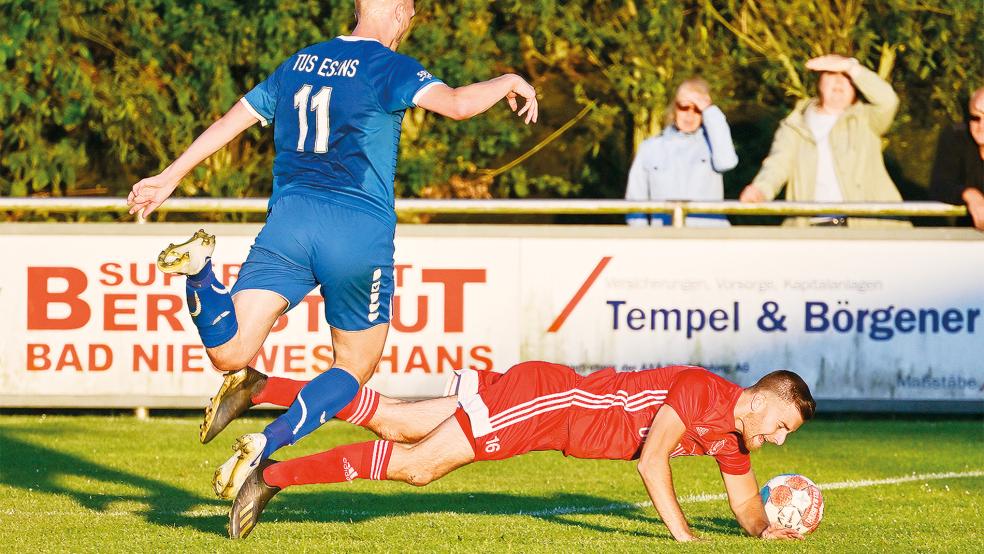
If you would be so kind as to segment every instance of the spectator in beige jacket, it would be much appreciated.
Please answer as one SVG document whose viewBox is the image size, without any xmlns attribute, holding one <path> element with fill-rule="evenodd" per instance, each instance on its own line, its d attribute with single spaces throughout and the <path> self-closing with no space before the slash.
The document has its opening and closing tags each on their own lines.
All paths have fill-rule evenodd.
<svg viewBox="0 0 984 554">
<path fill-rule="evenodd" d="M 752 183 L 741 192 L 740 200 L 746 202 L 761 202 L 774 198 L 785 185 L 785 198 L 790 201 L 843 202 L 900 202 L 901 195 L 888 174 L 883 159 L 881 137 L 889 130 L 899 105 L 899 98 L 888 83 L 854 59 L 832 54 L 811 59 L 806 63 L 807 68 L 820 73 L 818 84 L 819 97 L 800 101 L 789 116 L 782 121 L 775 135 L 770 152 Z M 810 225 L 888 226 L 909 224 L 901 221 L 866 218 L 818 217 L 814 218 L 790 218 L 786 223 L 803 226 Z M 857 98 L 860 91 L 866 101 Z"/>
</svg>

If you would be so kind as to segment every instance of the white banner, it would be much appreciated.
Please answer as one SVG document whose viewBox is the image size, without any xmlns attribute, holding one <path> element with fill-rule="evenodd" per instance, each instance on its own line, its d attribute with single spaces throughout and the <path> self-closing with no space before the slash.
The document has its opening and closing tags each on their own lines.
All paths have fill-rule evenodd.
<svg viewBox="0 0 984 554">
<path fill-rule="evenodd" d="M 433 237 L 419 227 L 397 239 L 396 294 L 391 332 L 371 386 L 386 394 L 411 398 L 441 394 L 449 371 L 457 367 L 504 368 L 522 360 L 543 359 L 571 365 L 584 373 L 610 365 L 625 370 L 679 363 L 702 365 L 745 386 L 772 369 L 787 368 L 802 374 L 820 399 L 984 401 L 984 240 L 794 240 L 621 237 L 618 228 L 597 231 L 597 237 L 555 228 L 540 239 L 488 226 L 481 236 L 453 236 L 454 230 L 436 230 Z M 0 405 L 105 406 L 144 405 L 184 407 L 198 404 L 215 390 L 220 375 L 211 367 L 184 304 L 184 279 L 165 276 L 153 265 L 160 248 L 186 234 L 183 226 L 171 238 L 130 225 L 122 234 L 89 234 L 85 225 L 58 227 L 64 234 L 0 234 L 0 314 Z M 331 367 L 331 343 L 318 290 L 280 320 L 253 364 L 269 374 L 307 380 Z M 230 286 L 253 238 L 241 232 L 220 235 L 215 257 L 217 275 Z"/>
<path fill-rule="evenodd" d="M 521 265 L 524 276 L 553 274 L 553 287 L 523 287 L 524 324 L 528 325 L 523 356 L 564 361 L 585 371 L 614 365 L 623 371 L 679 363 L 697 363 L 746 386 L 773 369 L 792 369 L 805 378 L 817 398 L 901 400 L 984 400 L 984 285 L 984 243 L 971 241 L 769 240 L 532 240 L 524 242 Z"/>
</svg>

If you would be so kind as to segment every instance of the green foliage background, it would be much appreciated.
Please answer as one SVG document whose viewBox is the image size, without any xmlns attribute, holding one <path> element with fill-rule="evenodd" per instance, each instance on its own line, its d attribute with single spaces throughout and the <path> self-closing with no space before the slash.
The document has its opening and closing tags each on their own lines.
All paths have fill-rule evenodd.
<svg viewBox="0 0 984 554">
<path fill-rule="evenodd" d="M 708 78 L 732 125 L 742 164 L 726 176 L 728 196 L 733 197 L 756 172 L 778 122 L 798 97 L 811 94 L 814 81 L 804 67 L 807 58 L 831 51 L 855 56 L 887 77 L 902 97 L 902 106 L 885 155 L 906 198 L 922 198 L 938 127 L 961 119 L 969 92 L 984 83 L 984 7 L 979 0 L 769 0 L 604 0 L 465 0 L 444 2 L 418 1 L 416 24 L 401 49 L 454 87 L 512 71 L 528 77 L 541 93 L 541 123 L 531 128 L 522 126 L 502 103 L 481 117 L 458 123 L 415 109 L 406 117 L 397 185 L 399 197 L 619 197 L 636 144 L 662 127 L 664 110 L 679 80 L 696 73 Z M 133 181 L 162 169 L 208 125 L 295 50 L 351 30 L 354 22 L 352 0 L 251 1 L 107 0 L 0 0 L 0 195 L 125 195 Z M 183 182 L 181 194 L 225 197 L 269 195 L 273 134 L 256 127 L 207 161 Z M 492 171 L 512 161 L 588 107 L 572 127 L 522 163 L 500 174 Z"/>
</svg>

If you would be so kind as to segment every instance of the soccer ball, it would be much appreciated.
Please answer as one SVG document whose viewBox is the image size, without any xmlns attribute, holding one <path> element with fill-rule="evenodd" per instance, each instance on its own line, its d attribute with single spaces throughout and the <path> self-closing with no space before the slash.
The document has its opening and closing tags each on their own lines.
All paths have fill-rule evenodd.
<svg viewBox="0 0 984 554">
<path fill-rule="evenodd" d="M 817 528 L 823 516 L 824 508 L 824 501 L 820 488 L 812 481 L 803 475 L 793 474 L 783 474 L 770 479 L 761 490 L 761 497 L 770 523 L 795 530 L 803 534 L 808 534 Z"/>
</svg>

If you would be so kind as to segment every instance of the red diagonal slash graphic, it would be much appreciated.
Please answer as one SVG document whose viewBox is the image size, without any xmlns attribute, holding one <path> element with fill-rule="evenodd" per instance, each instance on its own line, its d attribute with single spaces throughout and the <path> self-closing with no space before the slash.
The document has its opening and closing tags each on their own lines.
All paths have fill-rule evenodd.
<svg viewBox="0 0 984 554">
<path fill-rule="evenodd" d="M 563 324 L 577 305 L 593 284 L 613 257 L 609 256 L 603 257 L 574 296 L 568 303 L 560 314 L 548 329 L 548 333 L 555 333 Z"/>
</svg>

